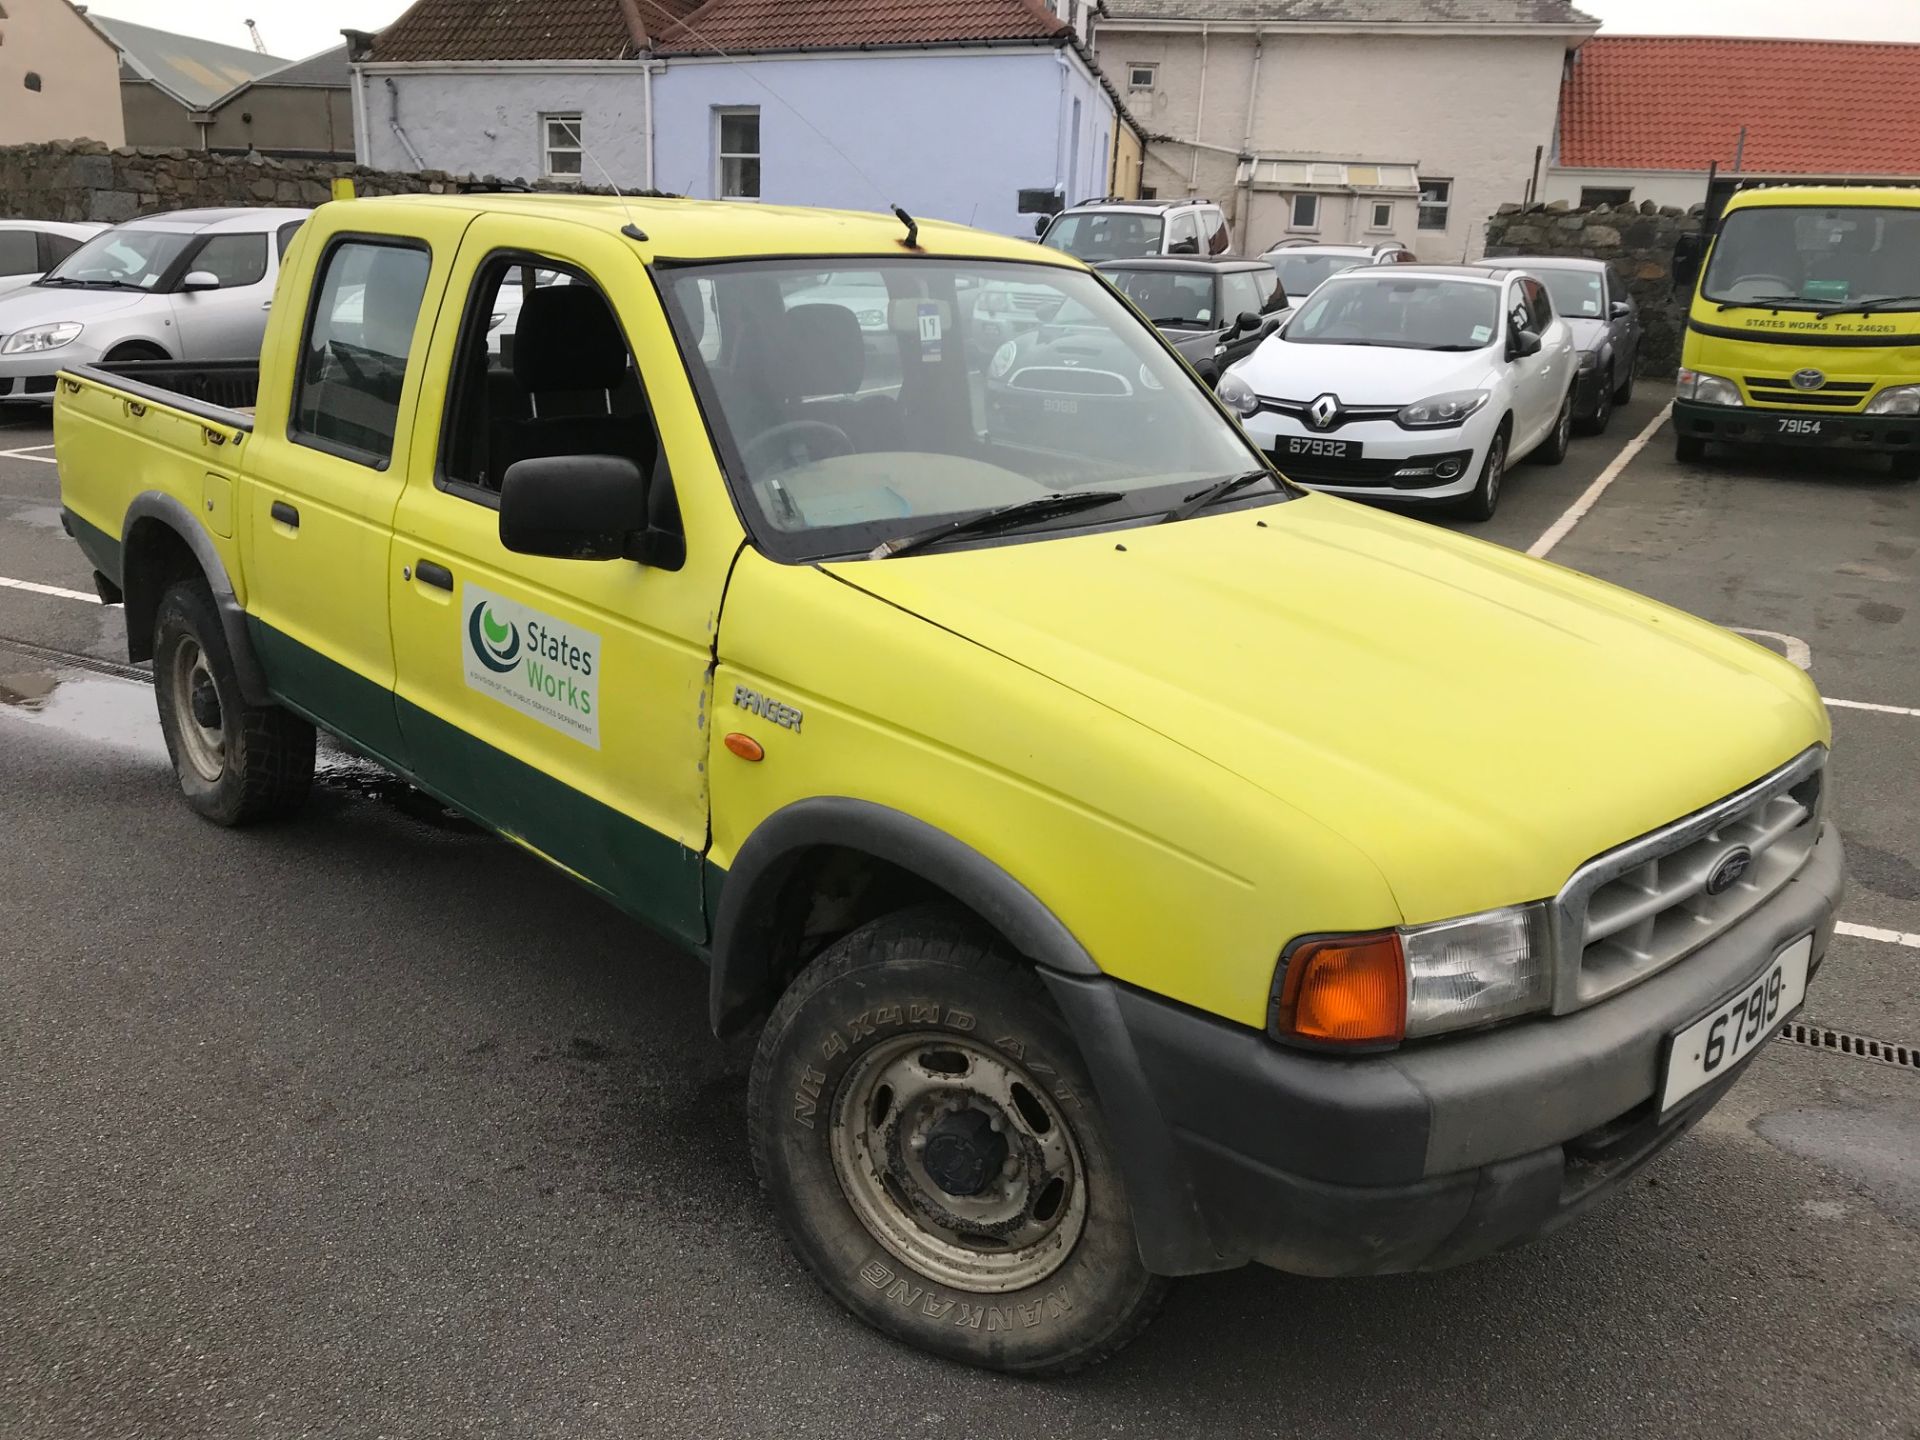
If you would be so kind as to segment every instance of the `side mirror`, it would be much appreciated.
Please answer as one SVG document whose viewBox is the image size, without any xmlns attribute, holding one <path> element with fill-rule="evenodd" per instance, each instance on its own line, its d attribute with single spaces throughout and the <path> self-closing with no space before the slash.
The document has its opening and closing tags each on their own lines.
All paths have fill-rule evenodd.
<svg viewBox="0 0 1920 1440">
<path fill-rule="evenodd" d="M 633 460 L 609 455 L 589 454 L 530 458 L 509 465 L 501 483 L 499 539 L 508 550 L 529 555 L 588 560 L 610 560 L 631 557 L 648 528 L 647 484 Z"/>
<path fill-rule="evenodd" d="M 1261 316 L 1255 312 L 1243 311 L 1237 317 L 1231 327 L 1231 333 L 1238 335 L 1257 331 L 1261 329 L 1264 322 Z"/>
<path fill-rule="evenodd" d="M 1706 237 L 1701 233 L 1682 234 L 1676 239 L 1673 256 L 1672 271 L 1676 290 L 1683 288 L 1690 292 L 1698 278 L 1706 247 Z"/>
<path fill-rule="evenodd" d="M 185 292 L 206 291 L 216 290 L 223 287 L 219 276 L 212 271 L 196 270 L 187 273 L 180 282 L 180 289 Z"/>
<path fill-rule="evenodd" d="M 1618 319 L 1628 318 L 1633 312 L 1633 307 L 1631 303 L 1625 300 L 1613 300 L 1610 307 L 1611 318 Z"/>
<path fill-rule="evenodd" d="M 1538 333 L 1528 330 L 1515 331 L 1509 345 L 1510 356 L 1515 359 L 1528 357 L 1540 353 L 1542 346 L 1542 339 Z"/>
<path fill-rule="evenodd" d="M 1043 237 L 1048 228 L 1050 217 L 1044 215 L 1036 218 L 1035 225 L 1035 233 L 1036 237 Z"/>
</svg>

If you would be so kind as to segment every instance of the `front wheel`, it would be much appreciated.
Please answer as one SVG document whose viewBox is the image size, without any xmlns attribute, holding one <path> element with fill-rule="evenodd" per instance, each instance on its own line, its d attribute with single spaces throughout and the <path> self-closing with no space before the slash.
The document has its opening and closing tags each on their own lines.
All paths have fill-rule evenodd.
<svg viewBox="0 0 1920 1440">
<path fill-rule="evenodd" d="M 1572 428 L 1573 394 L 1571 388 L 1564 398 L 1549 435 L 1534 452 L 1533 458 L 1539 463 L 1550 466 L 1563 463 L 1569 451 Z"/>
<path fill-rule="evenodd" d="M 1597 389 L 1594 413 L 1584 421 L 1582 428 L 1589 434 L 1600 434 L 1605 432 L 1611 421 L 1614 412 L 1615 398 L 1610 383 L 1604 381 Z"/>
<path fill-rule="evenodd" d="M 1627 362 L 1624 375 L 1612 391 L 1612 401 L 1617 406 L 1625 406 L 1632 400 L 1635 386 L 1635 371 L 1634 367 L 1637 362 L 1637 355 Z"/>
<path fill-rule="evenodd" d="M 203 581 L 176 583 L 163 594 L 156 611 L 153 663 L 157 707 L 164 739 L 184 796 L 202 817 L 229 826 L 292 812 L 306 800 L 314 770 L 315 732 L 312 726 L 280 707 L 249 705 L 243 697 L 213 596 Z"/>
<path fill-rule="evenodd" d="M 1497 508 L 1504 479 L 1507 454 L 1507 436 L 1503 429 L 1490 441 L 1480 475 L 1475 487 L 1460 504 L 1460 514 L 1469 521 L 1484 521 L 1491 519 Z"/>
<path fill-rule="evenodd" d="M 978 922 L 958 912 L 928 907 L 884 918 L 840 940 L 815 959 L 783 997 L 762 1035 L 751 1075 L 749 1103 L 753 1163 L 795 1250 L 830 1295 L 887 1335 L 951 1359 L 1021 1375 L 1061 1374 L 1098 1361 L 1123 1347 L 1155 1314 L 1166 1286 L 1141 1264 L 1118 1164 L 1083 1064 L 1040 979 Z"/>
</svg>

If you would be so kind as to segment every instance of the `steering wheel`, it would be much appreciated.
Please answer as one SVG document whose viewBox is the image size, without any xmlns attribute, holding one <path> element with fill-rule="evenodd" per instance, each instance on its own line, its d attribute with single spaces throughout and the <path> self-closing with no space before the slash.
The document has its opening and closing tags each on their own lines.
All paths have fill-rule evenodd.
<svg viewBox="0 0 1920 1440">
<path fill-rule="evenodd" d="M 834 448 L 822 455 L 815 454 L 811 445 L 806 447 L 809 461 L 854 453 L 857 448 L 845 431 L 829 422 L 815 419 L 798 419 L 777 424 L 757 435 L 742 448 L 742 458 L 750 474 L 759 471 L 761 459 L 772 459 L 780 442 L 802 435 L 818 435 L 830 442 Z M 792 465 L 781 465 L 777 469 L 789 469 Z"/>
</svg>

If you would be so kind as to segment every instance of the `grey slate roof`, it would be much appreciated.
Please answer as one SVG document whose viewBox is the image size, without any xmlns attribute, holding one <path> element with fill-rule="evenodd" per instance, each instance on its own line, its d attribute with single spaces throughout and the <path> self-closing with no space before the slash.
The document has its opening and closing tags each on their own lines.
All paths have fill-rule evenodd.
<svg viewBox="0 0 1920 1440">
<path fill-rule="evenodd" d="M 1428 24 L 1525 24 L 1599 26 L 1599 21 L 1577 9 L 1572 0 L 1106 0 L 1108 12 L 1113 19 L 1159 19 L 1193 21 L 1253 21 L 1274 23 Z"/>
<path fill-rule="evenodd" d="M 344 42 L 329 49 L 263 74 L 251 83 L 262 84 L 347 88 L 351 85 L 351 72 L 347 55 L 347 47 Z"/>
<path fill-rule="evenodd" d="M 232 46 L 144 26 L 107 16 L 89 13 L 86 18 L 120 50 L 123 74 L 152 82 L 194 109 L 202 109 L 240 85 L 290 64 L 286 58 L 260 54 L 247 47 Z"/>
</svg>

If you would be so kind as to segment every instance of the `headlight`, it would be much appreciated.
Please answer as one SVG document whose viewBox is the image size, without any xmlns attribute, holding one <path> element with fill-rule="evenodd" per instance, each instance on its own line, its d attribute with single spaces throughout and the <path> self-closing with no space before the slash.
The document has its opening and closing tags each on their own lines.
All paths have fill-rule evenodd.
<svg viewBox="0 0 1920 1440">
<path fill-rule="evenodd" d="M 1002 378 L 1012 366 L 1016 357 L 1016 344 L 1011 340 L 1001 345 L 992 358 L 989 369 L 990 376 L 995 379 Z"/>
<path fill-rule="evenodd" d="M 1545 1009 L 1552 993 L 1551 938 L 1545 901 L 1387 932 L 1313 940 L 1296 945 L 1285 958 L 1275 986 L 1271 1029 L 1279 1037 L 1325 1046 L 1388 1047 L 1404 1038 L 1433 1035 Z"/>
<path fill-rule="evenodd" d="M 1251 386 L 1239 376 L 1230 371 L 1222 375 L 1216 386 L 1216 392 L 1223 403 L 1243 417 L 1250 417 L 1259 411 L 1260 403 Z"/>
<path fill-rule="evenodd" d="M 1742 406 L 1743 402 L 1735 383 L 1723 377 L 1682 368 L 1677 375 L 1676 397 L 1703 403 L 1730 406 Z"/>
<path fill-rule="evenodd" d="M 1418 429 L 1457 426 L 1485 405 L 1491 394 L 1485 390 L 1470 391 L 1450 392 L 1429 397 L 1401 409 L 1396 416 L 1397 423 L 1404 428 Z"/>
<path fill-rule="evenodd" d="M 1599 352 L 1590 350 L 1580 352 L 1577 364 L 1578 372 L 1583 373 L 1589 373 L 1599 368 L 1600 362 Z"/>
<path fill-rule="evenodd" d="M 1866 407 L 1864 413 L 1879 415 L 1920 415 L 1920 385 L 1889 386 L 1876 394 Z"/>
<path fill-rule="evenodd" d="M 0 353 L 13 354 L 42 352 L 60 348 L 70 343 L 82 333 L 83 326 L 77 322 L 61 322 L 19 330 L 8 337 Z"/>
</svg>

